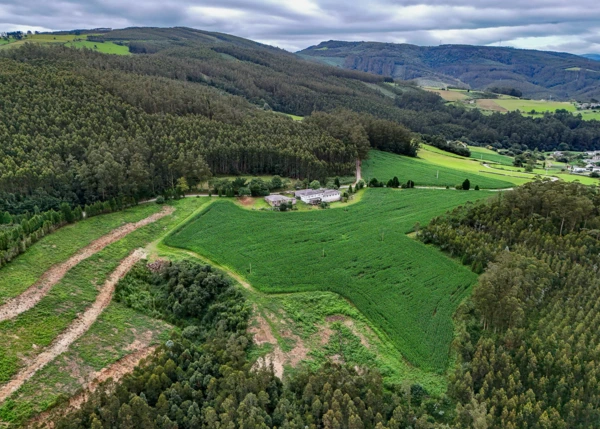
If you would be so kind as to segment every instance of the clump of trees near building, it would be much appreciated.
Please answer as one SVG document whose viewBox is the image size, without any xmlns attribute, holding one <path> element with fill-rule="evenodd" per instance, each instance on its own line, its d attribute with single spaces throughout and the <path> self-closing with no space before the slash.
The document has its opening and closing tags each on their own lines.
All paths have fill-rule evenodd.
<svg viewBox="0 0 600 429">
<path fill-rule="evenodd" d="M 536 181 L 497 196 L 488 203 L 467 205 L 434 220 L 418 234 L 425 243 L 433 243 L 482 274 L 472 296 L 458 311 L 457 322 L 459 335 L 456 341 L 459 361 L 451 380 L 450 393 L 458 402 L 463 428 L 474 423 L 466 409 L 480 409 L 490 427 L 533 427 L 576 428 L 593 427 L 600 419 L 600 411 L 596 404 L 600 397 L 598 361 L 600 345 L 598 308 L 600 285 L 597 271 L 600 264 L 600 194 L 596 188 L 574 183 Z"/>
</svg>

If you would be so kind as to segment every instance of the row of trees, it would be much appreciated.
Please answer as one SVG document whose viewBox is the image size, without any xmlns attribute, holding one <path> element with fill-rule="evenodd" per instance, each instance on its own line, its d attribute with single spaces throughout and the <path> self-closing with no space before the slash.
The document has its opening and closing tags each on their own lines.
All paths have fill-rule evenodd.
<svg viewBox="0 0 600 429">
<path fill-rule="evenodd" d="M 472 297 L 457 312 L 458 337 L 455 343 L 459 358 L 449 391 L 459 404 L 459 408 L 471 407 L 478 410 L 487 427 L 534 428 L 593 428 L 600 419 L 598 403 L 600 396 L 598 361 L 600 345 L 598 306 L 600 299 L 600 283 L 597 272 L 600 265 L 600 194 L 596 188 L 573 183 L 539 181 L 525 185 L 483 204 L 467 205 L 433 221 L 419 234 L 426 243 L 434 243 L 472 267 L 477 273 L 485 270 L 474 289 Z M 464 428 L 475 424 L 473 419 L 466 419 Z"/>
</svg>

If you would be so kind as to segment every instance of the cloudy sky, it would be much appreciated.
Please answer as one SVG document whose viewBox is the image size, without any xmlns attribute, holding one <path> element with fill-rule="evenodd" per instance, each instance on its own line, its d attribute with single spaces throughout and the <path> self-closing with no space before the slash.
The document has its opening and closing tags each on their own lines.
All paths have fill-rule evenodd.
<svg viewBox="0 0 600 429">
<path fill-rule="evenodd" d="M 204 0 L 0 0 L 0 30 L 65 30 L 77 28 L 144 26 L 184 26 L 233 34 L 295 51 L 325 40 L 362 40 L 432 45 L 456 43 L 507 46 L 582 53 L 600 53 L 600 0 L 506 0 L 502 1 L 478 0 L 428 0 L 424 1 L 398 0 Z"/>
</svg>

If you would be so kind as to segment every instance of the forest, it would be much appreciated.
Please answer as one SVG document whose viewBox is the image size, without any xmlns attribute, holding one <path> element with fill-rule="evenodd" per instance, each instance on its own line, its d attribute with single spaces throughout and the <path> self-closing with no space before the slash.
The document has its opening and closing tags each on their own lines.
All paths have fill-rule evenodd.
<svg viewBox="0 0 600 429">
<path fill-rule="evenodd" d="M 600 419 L 600 389 L 597 381 L 600 344 L 598 307 L 600 238 L 600 195 L 597 188 L 571 183 L 538 181 L 524 185 L 489 202 L 464 206 L 434 220 L 419 232 L 421 240 L 438 246 L 482 274 L 470 298 L 457 311 L 458 336 L 454 342 L 460 360 L 452 377 L 449 393 L 461 406 L 474 406 L 483 411 L 490 426 L 512 428 L 593 428 Z"/>
</svg>

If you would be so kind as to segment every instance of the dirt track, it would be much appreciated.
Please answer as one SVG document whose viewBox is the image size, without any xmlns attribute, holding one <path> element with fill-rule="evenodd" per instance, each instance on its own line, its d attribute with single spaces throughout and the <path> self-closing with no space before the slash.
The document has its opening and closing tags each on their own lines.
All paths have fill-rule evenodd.
<svg viewBox="0 0 600 429">
<path fill-rule="evenodd" d="M 0 322 L 11 319 L 32 308 L 65 276 L 68 271 L 84 260 L 92 256 L 111 244 L 121 239 L 132 232 L 140 228 L 156 221 L 170 214 L 175 210 L 171 207 L 165 206 L 161 211 L 150 216 L 135 223 L 128 223 L 99 238 L 83 248 L 67 260 L 48 269 L 39 280 L 20 295 L 7 301 L 6 303 L 0 306 Z"/>
<path fill-rule="evenodd" d="M 116 382 L 133 371 L 140 361 L 148 357 L 156 350 L 157 346 L 148 346 L 140 349 L 124 357 L 110 366 L 98 371 L 95 375 L 93 380 L 85 387 L 83 391 L 70 398 L 67 404 L 56 409 L 39 414 L 25 425 L 26 427 L 39 426 L 53 427 L 51 420 L 55 419 L 81 407 L 82 404 L 88 399 L 90 394 L 96 391 L 100 384 L 110 379 Z"/>
<path fill-rule="evenodd" d="M 92 325 L 106 307 L 110 304 L 115 287 L 119 280 L 141 259 L 145 256 L 144 250 L 138 249 L 121 261 L 119 265 L 106 281 L 96 299 L 94 303 L 89 307 L 75 320 L 71 324 L 67 329 L 60 334 L 46 350 L 33 359 L 33 361 L 27 367 L 22 369 L 12 380 L 0 388 L 0 404 L 4 401 L 38 371 L 68 349 L 70 345 L 85 333 Z"/>
</svg>

